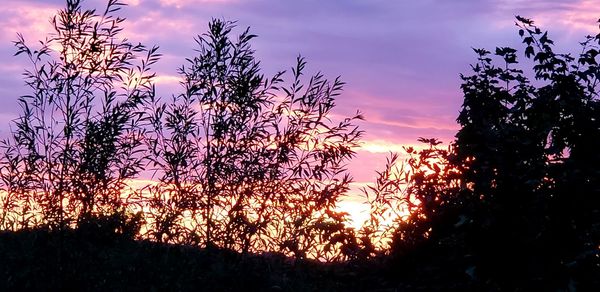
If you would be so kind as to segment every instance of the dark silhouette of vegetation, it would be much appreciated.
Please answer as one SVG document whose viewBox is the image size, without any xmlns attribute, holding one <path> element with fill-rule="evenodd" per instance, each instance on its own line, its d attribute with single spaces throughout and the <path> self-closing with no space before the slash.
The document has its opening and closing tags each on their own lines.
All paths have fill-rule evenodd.
<svg viewBox="0 0 600 292">
<path fill-rule="evenodd" d="M 390 169 L 380 174 L 381 182 L 367 192 L 380 194 L 391 187 L 391 194 L 401 193 L 402 206 L 416 210 L 394 226 L 390 252 L 396 257 L 392 275 L 403 277 L 421 277 L 448 284 L 452 289 L 499 290 L 586 290 L 599 287 L 600 263 L 599 151 L 600 115 L 597 89 L 600 73 L 597 62 L 600 35 L 587 37 L 578 56 L 554 53 L 552 40 L 529 19 L 517 17 L 517 25 L 525 46 L 524 55 L 533 62 L 533 70 L 530 74 L 519 67 L 517 50 L 506 47 L 496 48 L 495 54 L 483 49 L 475 49 L 479 61 L 472 66 L 473 75 L 461 75 L 464 101 L 458 120 L 461 127 L 449 152 L 429 149 L 421 152 L 418 157 L 427 157 L 432 153 L 445 167 L 422 163 L 427 173 L 416 172 L 409 161 L 408 178 L 390 179 Z M 418 209 L 411 203 L 413 194 L 420 194 Z M 440 270 L 453 277 L 447 278 L 439 275 Z M 387 203 L 389 199 L 384 199 L 373 206 Z M 414 268 L 424 264 L 428 269 Z M 436 140 L 423 140 L 434 145 Z"/>
<path fill-rule="evenodd" d="M 127 181 L 136 177 L 144 165 L 143 145 L 140 110 L 142 105 L 153 93 L 152 76 L 149 67 L 159 59 L 156 50 L 116 39 L 124 19 L 112 15 L 124 4 L 110 0 L 105 11 L 99 14 L 94 10 L 82 10 L 79 1 L 67 1 L 67 7 L 51 20 L 55 31 L 35 49 L 28 46 L 21 34 L 15 44 L 18 55 L 26 55 L 33 67 L 25 72 L 25 80 L 32 93 L 18 98 L 23 113 L 15 122 L 12 137 L 3 142 L 3 156 L 1 174 L 3 190 L 7 193 L 2 202 L 0 222 L 2 229 L 12 230 L 40 226 L 62 229 L 75 224 L 83 224 L 96 217 L 125 213 Z"/>
<path fill-rule="evenodd" d="M 65 232 L 61 235 L 41 230 L 22 230 L 15 232 L 0 232 L 0 290 L 7 291 L 171 291 L 367 291 L 373 287 L 383 286 L 378 277 L 357 277 L 356 268 L 346 263 L 324 263 L 312 260 L 295 261 L 280 254 L 242 255 L 232 251 L 221 249 L 203 249 L 182 245 L 167 244 L 144 240 L 135 241 L 124 237 L 90 237 L 88 233 L 82 233 L 78 230 Z M 64 247 L 62 270 L 55 269 L 57 259 L 51 255 L 60 245 Z"/>
<path fill-rule="evenodd" d="M 30 48 L 21 35 L 15 43 L 18 55 L 24 54 L 30 59 L 33 69 L 26 72 L 25 79 L 33 94 L 19 98 L 24 114 L 15 122 L 13 136 L 4 142 L 4 158 L 2 162 L 2 183 L 6 195 L 2 197 L 1 226 L 6 230 L 41 227 L 61 230 L 71 228 L 100 228 L 163 242 L 225 248 L 246 253 L 261 251 L 280 252 L 300 258 L 311 257 L 327 261 L 356 258 L 359 247 L 352 229 L 345 225 L 347 214 L 336 210 L 336 204 L 348 189 L 351 178 L 345 169 L 362 133 L 354 124 L 361 114 L 335 122 L 328 117 L 344 84 L 337 78 L 331 82 L 319 73 L 304 79 L 305 61 L 300 56 L 291 71 L 293 81 L 284 84 L 285 71 L 265 79 L 250 44 L 254 37 L 247 28 L 235 40 L 231 37 L 234 23 L 214 19 L 209 25 L 209 32 L 197 38 L 198 54 L 181 67 L 183 93 L 175 95 L 167 102 L 155 96 L 152 67 L 160 57 L 155 46 L 149 49 L 118 38 L 123 19 L 115 16 L 123 4 L 116 0 L 109 1 L 103 13 L 82 9 L 80 1 L 72 0 L 53 20 L 55 32 L 36 49 Z M 129 183 L 149 167 L 158 183 L 137 189 Z"/>
<path fill-rule="evenodd" d="M 501 290 L 519 282 L 527 287 L 567 288 L 593 279 L 581 279 L 582 274 L 574 271 L 584 268 L 591 275 L 600 271 L 598 265 L 584 264 L 589 261 L 598 261 L 600 211 L 598 135 L 600 131 L 598 120 L 600 116 L 597 85 L 600 74 L 596 60 L 600 35 L 587 37 L 578 56 L 554 53 L 552 40 L 528 19 L 517 17 L 517 25 L 525 47 L 524 55 L 534 62 L 532 75 L 537 82 L 530 82 L 530 76 L 518 69 L 516 49 L 497 47 L 495 55 L 502 59 L 503 66 L 494 66 L 489 51 L 476 50 L 480 62 L 473 66 L 473 76 L 462 76 L 465 99 L 458 121 L 463 128 L 457 133 L 455 164 L 460 170 L 468 190 L 463 197 L 465 201 L 475 200 L 475 206 L 466 215 L 474 234 L 467 243 L 479 257 L 474 260 L 482 277 L 497 276 Z"/>
<path fill-rule="evenodd" d="M 109 0 L 104 12 L 83 9 L 79 0 L 66 0 L 67 5 L 52 21 L 55 32 L 37 48 L 31 48 L 20 34 L 16 42 L 17 54 L 28 57 L 32 68 L 23 75 L 32 93 L 18 98 L 23 113 L 13 124 L 12 136 L 2 142 L 0 212 L 0 290 L 69 289 L 114 290 L 194 290 L 200 287 L 211 290 L 377 290 L 584 290 L 600 287 L 600 167 L 600 104 L 598 98 L 600 35 L 587 37 L 578 56 L 555 53 L 552 40 L 528 19 L 517 16 L 517 25 L 533 72 L 525 71 L 518 62 L 518 50 L 502 46 L 493 53 L 475 48 L 478 59 L 470 75 L 461 75 L 464 102 L 457 120 L 462 127 L 448 147 L 435 138 L 420 138 L 424 149 L 406 148 L 406 160 L 393 153 L 373 184 L 364 188 L 371 216 L 359 231 L 347 226 L 347 214 L 336 209 L 352 180 L 345 165 L 355 154 L 362 132 L 355 125 L 361 114 L 336 121 L 330 115 L 344 84 L 338 79 L 329 80 L 319 73 L 306 78 L 305 60 L 299 56 L 293 70 L 265 77 L 250 45 L 255 36 L 246 29 L 234 38 L 235 22 L 211 20 L 208 32 L 196 38 L 196 54 L 180 68 L 182 92 L 167 98 L 156 97 L 151 67 L 161 58 L 156 49 L 118 39 L 124 19 L 114 16 L 124 3 Z M 137 189 L 131 181 L 151 174 L 153 182 Z"/>
<path fill-rule="evenodd" d="M 147 136 L 152 161 L 160 183 L 149 188 L 153 227 L 150 231 L 150 237 L 160 241 L 198 245 L 207 247 L 212 245 L 240 251 L 269 251 L 282 252 L 303 259 L 307 254 L 327 260 L 354 256 L 349 249 L 339 250 L 338 245 L 355 243 L 354 239 L 345 226 L 345 214 L 334 210 L 337 202 L 347 190 L 351 179 L 345 168 L 345 163 L 352 157 L 361 133 L 353 123 L 360 115 L 335 123 L 327 117 L 334 106 L 334 97 L 340 93 L 343 83 L 336 78 L 332 83 L 317 73 L 304 84 L 305 61 L 300 57 L 292 71 L 293 82 L 288 86 L 283 83 L 284 71 L 268 79 L 260 74 L 259 63 L 254 57 L 250 42 L 255 36 L 246 29 L 235 40 L 230 36 L 235 23 L 213 20 L 209 25 L 209 32 L 197 38 L 198 54 L 180 69 L 184 93 L 175 96 L 167 103 L 157 100 L 148 105 L 150 114 L 147 118 L 151 128 Z"/>
<path fill-rule="evenodd" d="M 408 157 L 405 161 L 400 161 L 398 154 L 393 154 L 388 158 L 385 170 L 377 173 L 377 178 L 375 184 L 368 186 L 363 191 L 369 200 L 370 210 L 370 219 L 363 227 L 361 231 L 365 249 L 372 255 L 381 252 L 386 253 L 393 252 L 406 253 L 428 240 L 432 229 L 436 224 L 443 224 L 446 218 L 437 214 L 449 204 L 460 188 L 460 174 L 450 164 L 448 160 L 453 148 L 443 149 L 439 146 L 442 142 L 436 139 L 418 138 L 427 147 L 419 151 L 411 147 L 404 148 Z"/>
</svg>

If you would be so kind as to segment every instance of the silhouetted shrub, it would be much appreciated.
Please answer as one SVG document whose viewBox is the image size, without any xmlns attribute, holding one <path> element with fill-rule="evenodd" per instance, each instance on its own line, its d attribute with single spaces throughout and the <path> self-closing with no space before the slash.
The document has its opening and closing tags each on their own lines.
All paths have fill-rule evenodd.
<svg viewBox="0 0 600 292">
<path fill-rule="evenodd" d="M 84 10 L 78 0 L 68 0 L 66 7 L 51 20 L 55 31 L 35 49 L 28 46 L 21 34 L 15 44 L 18 55 L 26 55 L 33 67 L 24 74 L 26 83 L 33 93 L 18 98 L 23 113 L 14 123 L 13 136 L 2 143 L 3 153 L 0 171 L 3 191 L 0 227 L 5 230 L 44 225 L 59 229 L 99 217 L 118 215 L 127 207 L 125 197 L 132 191 L 128 185 L 128 180 L 135 178 L 144 165 L 143 138 L 144 131 L 140 126 L 140 107 L 153 93 L 152 74 L 148 69 L 158 58 L 155 48 L 147 49 L 142 44 L 135 45 L 118 38 L 123 19 L 113 15 L 123 4 L 116 0 L 109 0 L 104 12 L 98 13 L 94 10 Z"/>
<path fill-rule="evenodd" d="M 100 241 L 113 241 L 118 238 L 125 239 L 133 239 L 137 237 L 144 222 L 142 216 L 142 211 L 135 214 L 130 214 L 123 211 L 119 211 L 109 214 L 101 214 L 93 217 L 80 220 L 77 227 L 77 232 L 91 240 L 94 239 Z"/>
<path fill-rule="evenodd" d="M 518 67 L 517 50 L 506 47 L 496 48 L 495 54 L 483 49 L 475 49 L 479 62 L 472 65 L 473 75 L 461 75 L 464 101 L 458 120 L 461 127 L 448 151 L 436 149 L 436 139 L 422 139 L 432 146 L 419 152 L 407 148 L 410 157 L 401 165 L 397 155 L 391 155 L 385 171 L 379 172 L 376 183 L 364 190 L 371 202 L 371 220 L 362 231 L 367 240 L 365 246 L 373 255 L 380 246 L 380 252 L 393 254 L 397 260 L 391 267 L 395 276 L 428 278 L 434 281 L 452 281 L 439 276 L 438 271 L 453 275 L 471 289 L 502 290 L 525 289 L 587 289 L 600 286 L 597 277 L 600 273 L 600 223 L 599 150 L 600 118 L 598 92 L 600 35 L 587 37 L 582 44 L 582 52 L 577 57 L 554 52 L 552 40 L 528 19 L 517 17 L 517 25 L 525 47 L 524 55 L 533 62 L 533 72 L 526 72 Z M 399 219 L 386 226 L 380 224 L 391 215 Z M 374 243 L 368 239 L 384 239 L 384 243 Z M 494 59 L 500 59 L 501 65 L 496 66 Z"/>
<path fill-rule="evenodd" d="M 582 53 L 577 57 L 553 52 L 553 41 L 528 19 L 517 17 L 517 25 L 525 47 L 525 56 L 533 60 L 533 71 L 529 74 L 518 68 L 517 50 L 505 47 L 497 48 L 494 56 L 487 50 L 475 49 L 479 63 L 472 65 L 473 75 L 461 75 L 464 101 L 458 120 L 461 126 L 449 152 L 437 152 L 446 167 L 429 168 L 431 177 L 445 183 L 436 184 L 425 172 L 400 180 L 391 179 L 385 172 L 379 175 L 381 180 L 371 191 L 376 193 L 389 185 L 404 192 L 402 204 L 410 204 L 410 189 L 424 195 L 419 200 L 423 208 L 415 208 L 396 227 L 392 250 L 405 262 L 430 262 L 432 271 L 439 267 L 448 272 L 463 270 L 475 287 L 483 289 L 584 289 L 599 285 L 596 277 L 599 273 L 600 219 L 598 177 L 599 148 L 600 118 L 597 84 L 600 74 L 597 64 L 600 35 L 586 38 L 582 45 Z M 438 255 L 442 249 L 448 254 L 433 264 L 429 255 Z M 494 58 L 501 59 L 501 66 L 494 65 Z M 406 184 L 405 190 L 395 186 Z M 384 199 L 380 204 L 391 202 Z M 451 169 L 446 172 L 437 169 Z"/>
<path fill-rule="evenodd" d="M 569 275 L 569 270 L 583 260 L 597 255 L 600 242 L 599 175 L 597 164 L 600 160 L 599 144 L 600 118 L 597 83 L 600 76 L 597 59 L 600 36 L 588 36 L 582 44 L 582 52 L 578 57 L 554 52 L 552 40 L 528 19 L 517 16 L 519 31 L 525 45 L 525 56 L 534 62 L 532 75 L 536 78 L 535 86 L 529 80 L 529 76 L 517 68 L 517 51 L 511 48 L 497 48 L 495 54 L 503 60 L 502 66 L 495 67 L 488 51 L 478 49 L 479 63 L 473 66 L 474 76 L 462 76 L 465 101 L 458 121 L 463 127 L 457 134 L 455 163 L 463 173 L 465 183 L 469 184 L 469 196 L 478 200 L 477 208 L 469 211 L 468 219 L 480 236 L 473 236 L 469 242 L 479 256 L 478 262 L 482 275 L 499 278 L 506 285 L 524 280 L 522 284 L 531 287 L 543 284 L 552 287 L 582 286 L 583 275 Z M 598 272 L 598 264 L 587 267 Z"/>
<path fill-rule="evenodd" d="M 287 87 L 283 82 L 284 71 L 268 79 L 263 76 L 250 44 L 254 36 L 246 29 L 235 40 L 231 36 L 234 23 L 214 19 L 209 25 L 209 31 L 197 38 L 198 54 L 180 69 L 184 93 L 174 96 L 172 101 L 166 102 L 156 99 L 149 106 L 147 120 L 152 129 L 147 136 L 159 184 L 148 187 L 153 226 L 147 235 L 159 241 L 183 242 L 205 246 L 213 245 L 243 251 L 280 251 L 302 258 L 308 254 L 323 259 L 335 259 L 344 256 L 338 247 L 353 241 L 351 231 L 345 225 L 345 214 L 335 211 L 336 202 L 347 191 L 350 178 L 345 169 L 345 163 L 352 157 L 361 133 L 353 123 L 360 115 L 334 123 L 328 116 L 334 105 L 334 99 L 341 91 L 343 83 L 336 79 L 330 82 L 320 74 L 313 75 L 306 83 L 302 80 L 306 63 L 300 57 L 292 71 L 293 82 Z"/>
<path fill-rule="evenodd" d="M 54 32 L 37 50 L 29 47 L 21 35 L 15 43 L 18 55 L 27 55 L 34 69 L 25 72 L 26 83 L 34 93 L 18 98 L 24 113 L 16 120 L 12 137 L 3 142 L 3 158 L 0 171 L 2 186 L 0 228 L 12 230 L 43 226 L 61 230 L 77 226 L 81 232 L 106 237 L 112 235 L 153 239 L 157 241 L 224 248 L 241 251 L 276 251 L 303 258 L 308 255 L 325 260 L 337 260 L 356 257 L 360 250 L 352 229 L 345 225 L 347 213 L 336 211 L 336 204 L 348 189 L 351 179 L 344 166 L 353 155 L 362 132 L 353 123 L 360 115 L 332 122 L 329 115 L 344 84 L 337 78 L 331 82 L 319 73 L 304 81 L 305 61 L 299 57 L 292 71 L 293 82 L 287 86 L 283 81 L 284 71 L 267 80 L 262 74 L 249 42 L 255 37 L 246 30 L 234 41 L 230 36 L 235 23 L 216 20 L 211 22 L 207 33 L 197 38 L 198 54 L 180 69 L 184 92 L 165 103 L 154 95 L 153 73 L 149 69 L 160 57 L 156 49 L 118 39 L 124 19 L 113 15 L 125 4 L 117 0 L 110 0 L 103 13 L 83 9 L 78 0 L 68 0 L 66 7 L 53 18 Z M 149 164 L 157 183 L 136 190 L 131 183 Z"/>
<path fill-rule="evenodd" d="M 423 143 L 425 147 L 420 150 L 409 147 L 405 148 L 407 156 L 406 160 L 400 161 L 398 154 L 393 154 L 388 158 L 385 170 L 377 173 L 377 179 L 374 185 L 367 186 L 363 191 L 369 200 L 370 208 L 370 218 L 361 231 L 365 238 L 363 245 L 374 254 L 380 252 L 398 254 L 405 254 L 429 239 L 438 222 L 445 220 L 446 216 L 443 212 L 448 212 L 451 208 L 446 205 L 450 204 L 460 188 L 460 173 L 449 164 L 449 157 L 453 152 L 452 148 L 444 149 L 439 146 L 442 142 L 436 139 L 419 138 L 419 142 Z"/>
</svg>

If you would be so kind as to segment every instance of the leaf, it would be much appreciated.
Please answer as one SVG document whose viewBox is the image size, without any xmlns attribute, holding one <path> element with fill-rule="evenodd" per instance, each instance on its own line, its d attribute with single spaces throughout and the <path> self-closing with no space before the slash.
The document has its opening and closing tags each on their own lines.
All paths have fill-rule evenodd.
<svg viewBox="0 0 600 292">
<path fill-rule="evenodd" d="M 525 55 L 528 59 L 529 58 L 534 54 L 534 50 L 532 46 L 528 46 L 525 51 Z"/>
</svg>

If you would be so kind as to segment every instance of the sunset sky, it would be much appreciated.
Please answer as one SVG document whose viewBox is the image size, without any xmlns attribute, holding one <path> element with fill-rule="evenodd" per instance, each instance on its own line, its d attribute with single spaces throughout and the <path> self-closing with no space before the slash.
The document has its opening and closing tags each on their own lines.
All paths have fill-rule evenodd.
<svg viewBox="0 0 600 292">
<path fill-rule="evenodd" d="M 130 5 L 119 13 L 126 18 L 124 36 L 134 42 L 159 46 L 163 57 L 155 69 L 158 73 L 157 87 L 159 93 L 167 96 L 178 91 L 177 68 L 194 55 L 194 37 L 206 31 L 210 18 L 237 20 L 240 28 L 251 27 L 251 31 L 259 36 L 253 46 L 267 76 L 291 67 L 299 54 L 307 58 L 309 72 L 320 71 L 332 78 L 341 75 L 346 84 L 344 92 L 338 99 L 335 115 L 348 117 L 360 109 L 367 120 L 359 124 L 366 133 L 363 147 L 349 166 L 357 185 L 374 180 L 374 170 L 382 169 L 387 151 L 400 151 L 403 145 L 415 144 L 418 137 L 436 137 L 446 142 L 451 141 L 458 127 L 455 122 L 462 101 L 459 73 L 469 73 L 469 64 L 475 60 L 471 47 L 493 49 L 497 46 L 512 46 L 520 49 L 520 40 L 514 25 L 514 15 L 521 15 L 535 20 L 543 29 L 547 29 L 560 51 L 577 53 L 577 46 L 584 36 L 598 33 L 597 20 L 600 16 L 600 6 L 597 1 L 573 0 L 411 0 L 330 0 L 123 0 Z M 51 29 L 49 18 L 64 5 L 64 0 L 1 0 L 0 12 L 0 136 L 5 138 L 9 130 L 8 123 L 18 115 L 17 96 L 27 93 L 21 74 L 27 65 L 25 58 L 13 57 L 15 50 L 12 42 L 19 31 L 30 44 L 44 37 Z M 84 0 L 84 7 L 104 8 L 105 0 Z"/>
</svg>

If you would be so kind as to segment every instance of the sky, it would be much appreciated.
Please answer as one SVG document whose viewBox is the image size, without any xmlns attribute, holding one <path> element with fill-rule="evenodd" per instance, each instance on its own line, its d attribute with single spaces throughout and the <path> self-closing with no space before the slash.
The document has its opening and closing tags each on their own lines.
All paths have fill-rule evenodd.
<svg viewBox="0 0 600 292">
<path fill-rule="evenodd" d="M 366 118 L 358 124 L 365 132 L 362 149 L 357 149 L 357 156 L 349 165 L 349 170 L 355 180 L 353 191 L 375 178 L 375 170 L 382 170 L 388 151 L 402 152 L 402 146 L 415 146 L 417 137 L 435 137 L 449 143 L 458 129 L 455 121 L 462 103 L 459 73 L 469 73 L 469 65 L 476 60 L 472 48 L 485 48 L 492 51 L 496 46 L 509 46 L 522 49 L 513 16 L 520 15 L 535 20 L 536 24 L 548 30 L 559 51 L 577 53 L 577 45 L 586 35 L 600 32 L 596 22 L 600 16 L 600 5 L 594 0 L 319 0 L 122 0 L 129 5 L 118 13 L 126 19 L 123 35 L 133 42 L 159 46 L 164 58 L 153 68 L 158 72 L 157 86 L 159 94 L 169 95 L 178 91 L 177 68 L 184 64 L 185 58 L 194 56 L 194 37 L 205 32 L 209 21 L 213 18 L 236 20 L 240 28 L 248 27 L 259 37 L 253 41 L 253 46 L 267 76 L 292 67 L 298 54 L 306 58 L 308 71 L 315 73 L 319 71 L 332 79 L 339 75 L 346 84 L 342 95 L 338 97 L 334 116 L 351 116 L 359 109 Z M 29 43 L 43 39 L 51 29 L 49 18 L 64 5 L 64 0 L 0 0 L 0 124 L 0 136 L 5 137 L 10 130 L 9 121 L 17 117 L 19 110 L 16 99 L 27 92 L 21 74 L 28 65 L 24 57 L 13 57 L 15 49 L 12 43 L 19 31 Z M 82 6 L 104 10 L 107 0 L 86 0 Z M 341 204 L 347 208 L 357 208 L 363 198 L 356 194 Z"/>
</svg>

